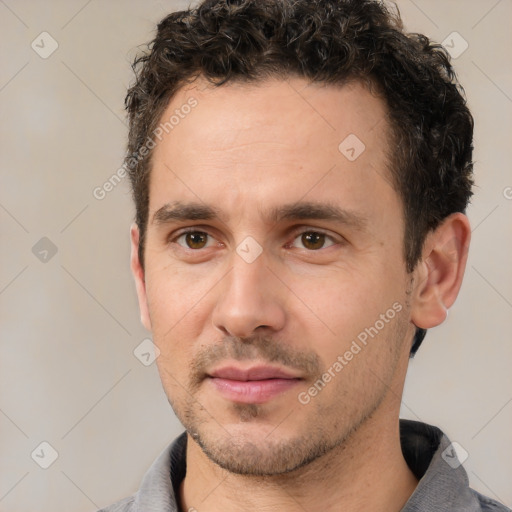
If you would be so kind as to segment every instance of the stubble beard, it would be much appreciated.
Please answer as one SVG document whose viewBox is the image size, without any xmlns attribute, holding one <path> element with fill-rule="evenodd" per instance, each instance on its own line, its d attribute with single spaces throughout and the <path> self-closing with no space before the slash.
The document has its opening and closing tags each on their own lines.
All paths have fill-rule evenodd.
<svg viewBox="0 0 512 512">
<path fill-rule="evenodd" d="M 324 425 L 317 419 L 328 417 L 330 407 L 315 407 L 315 411 L 310 413 L 299 431 L 281 438 L 279 424 L 267 434 L 242 434 L 239 428 L 235 434 L 229 433 L 227 429 L 216 422 L 206 410 L 196 402 L 181 407 L 171 404 L 190 437 L 198 445 L 209 460 L 231 473 L 248 476 L 263 477 L 277 476 L 299 471 L 319 459 L 336 450 L 342 450 L 349 439 L 376 411 L 384 398 L 384 393 L 369 404 L 365 410 L 356 409 L 352 412 L 353 416 L 344 418 L 338 423 Z M 252 404 L 234 404 L 233 409 L 237 413 L 240 423 L 248 424 L 248 431 L 265 416 L 264 406 Z M 294 426 L 293 411 L 284 419 L 283 424 Z M 299 408 L 314 406 L 311 402 L 307 406 L 298 405 Z"/>
<path fill-rule="evenodd" d="M 188 392 L 176 400 L 169 399 L 171 406 L 192 440 L 196 442 L 206 456 L 217 465 L 231 473 L 249 476 L 270 477 L 298 471 L 331 452 L 343 450 L 353 435 L 377 412 L 390 389 L 382 377 L 390 382 L 398 364 L 402 343 L 397 342 L 396 351 L 384 376 L 378 377 L 374 374 L 377 389 L 367 388 L 367 392 L 362 394 L 365 403 L 354 404 L 354 397 L 339 387 L 335 396 L 339 396 L 339 403 L 324 404 L 322 399 L 316 399 L 305 405 L 292 406 L 287 417 L 285 412 L 271 429 L 262 427 L 267 423 L 265 404 L 231 404 L 231 414 L 235 413 L 238 420 L 236 432 L 232 434 L 222 425 L 213 416 L 198 400 L 192 399 L 199 393 L 204 377 L 197 367 L 192 368 Z M 226 349 L 214 348 L 212 360 L 221 360 L 227 353 L 235 359 L 243 359 L 257 352 L 269 361 L 277 361 L 289 366 L 303 369 L 305 375 L 320 375 L 323 371 L 316 354 L 303 354 L 296 358 L 290 354 L 272 353 L 270 347 L 283 347 L 278 344 L 269 344 L 268 340 L 256 339 L 254 345 L 232 345 Z M 406 322 L 399 318 L 386 338 L 377 343 L 391 342 L 404 336 L 407 328 Z M 306 418 L 301 414 L 297 423 L 293 420 L 294 406 L 302 413 L 302 407 L 311 407 L 310 411 Z M 281 426 L 287 429 L 301 422 L 292 435 L 281 436 Z M 250 435 L 258 423 L 262 426 L 261 433 Z M 247 435 L 239 426 L 244 424 L 248 424 Z M 199 366 L 209 359 L 207 353 Z M 364 378 L 357 380 L 364 386 Z"/>
</svg>

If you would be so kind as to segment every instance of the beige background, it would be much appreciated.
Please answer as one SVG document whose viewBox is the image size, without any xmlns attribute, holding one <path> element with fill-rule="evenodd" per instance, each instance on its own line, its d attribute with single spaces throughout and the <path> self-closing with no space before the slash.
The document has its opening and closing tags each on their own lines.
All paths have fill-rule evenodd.
<svg viewBox="0 0 512 512">
<path fill-rule="evenodd" d="M 140 324 L 129 266 L 128 228 L 134 214 L 126 180 L 98 201 L 92 192 L 120 168 L 126 135 L 123 107 L 125 89 L 131 79 L 130 64 L 138 45 L 150 40 L 155 23 L 169 11 L 187 6 L 188 2 L 170 1 L 0 0 L 0 56 L 1 168 L 0 205 L 1 238 L 0 291 L 1 325 L 0 392 L 0 510 L 7 512 L 44 511 L 90 511 L 133 493 L 154 457 L 182 430 L 162 392 L 155 365 L 145 367 L 132 352 L 148 335 Z M 474 236 L 465 283 L 446 324 L 430 332 L 416 359 L 411 364 L 403 404 L 403 415 L 439 425 L 470 454 L 465 464 L 473 487 L 512 506 L 512 371 L 512 320 L 512 230 L 511 115 L 512 109 L 511 36 L 512 2 L 508 0 L 398 0 L 407 27 L 441 41 L 456 30 L 470 46 L 454 61 L 476 119 L 476 195 L 469 211 Z M 60 46 L 45 60 L 31 48 L 32 40 L 47 52 L 52 44 L 41 32 L 47 31 Z M 45 440 L 59 453 L 55 462 L 45 471 L 33 460 L 49 462 L 50 449 L 38 446 Z M 58 250 L 53 257 L 47 241 L 36 243 L 46 236 Z M 462 40 L 453 38 L 454 50 L 461 49 Z"/>
</svg>

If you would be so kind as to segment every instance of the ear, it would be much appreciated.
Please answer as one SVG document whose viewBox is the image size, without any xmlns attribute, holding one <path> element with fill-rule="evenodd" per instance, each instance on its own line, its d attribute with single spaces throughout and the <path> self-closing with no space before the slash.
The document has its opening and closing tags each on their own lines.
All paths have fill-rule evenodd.
<svg viewBox="0 0 512 512">
<path fill-rule="evenodd" d="M 415 285 L 413 293 L 411 317 L 413 323 L 418 327 L 426 329 L 439 325 L 446 319 L 449 308 L 453 305 L 461 286 L 466 265 L 471 233 L 469 222 L 466 216 L 461 213 L 454 213 L 445 219 L 441 225 L 428 235 L 423 248 L 422 258 L 414 271 L 415 275 Z"/>
<path fill-rule="evenodd" d="M 137 224 L 133 223 L 130 230 L 131 240 L 131 268 L 135 281 L 141 318 L 141 321 L 145 328 L 151 331 L 151 323 L 148 306 L 145 281 L 144 270 L 139 259 L 138 249 L 139 247 L 140 233 Z"/>
</svg>

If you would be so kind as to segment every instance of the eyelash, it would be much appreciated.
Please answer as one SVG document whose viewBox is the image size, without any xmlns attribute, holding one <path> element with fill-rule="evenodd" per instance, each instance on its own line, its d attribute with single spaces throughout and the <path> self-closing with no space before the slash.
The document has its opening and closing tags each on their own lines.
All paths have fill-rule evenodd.
<svg viewBox="0 0 512 512">
<path fill-rule="evenodd" d="M 330 240 L 332 244 L 322 248 L 318 249 L 303 249 L 309 252 L 316 252 L 321 250 L 326 249 L 334 245 L 341 243 L 341 241 L 337 241 L 333 236 L 329 235 L 323 231 L 318 229 L 302 229 L 301 231 L 297 231 L 293 233 L 292 243 L 298 238 L 303 235 L 307 233 L 313 233 L 325 236 L 325 240 Z M 194 228 L 187 228 L 177 234 L 168 240 L 169 243 L 177 243 L 178 239 L 190 233 L 199 233 L 207 235 L 208 237 L 215 238 L 206 231 L 200 229 Z M 181 247 L 186 250 L 194 252 L 198 252 L 203 249 L 206 249 L 207 247 L 199 249 L 193 249 L 189 247 L 182 246 L 181 244 L 177 244 Z M 286 243 L 286 248 L 290 247 L 291 243 Z"/>
</svg>

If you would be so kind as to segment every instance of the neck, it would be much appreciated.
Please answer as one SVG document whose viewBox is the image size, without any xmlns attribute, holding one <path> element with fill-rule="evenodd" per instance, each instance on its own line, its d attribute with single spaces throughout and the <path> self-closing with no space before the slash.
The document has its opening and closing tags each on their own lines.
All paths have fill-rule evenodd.
<svg viewBox="0 0 512 512">
<path fill-rule="evenodd" d="M 206 510 L 210 512 L 239 512 L 259 510 L 287 512 L 299 509 L 324 512 L 339 511 L 350 512 L 364 509 L 379 512 L 400 511 L 416 487 L 417 480 L 409 469 L 403 457 L 400 444 L 398 416 L 384 406 L 375 415 L 364 422 L 343 444 L 305 467 L 284 475 L 268 477 L 257 477 L 234 474 L 224 470 L 208 459 L 193 439 L 189 435 L 187 446 L 187 474 L 180 488 L 180 498 L 183 511 Z"/>
</svg>

